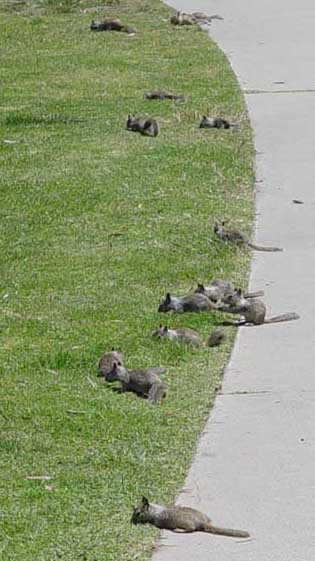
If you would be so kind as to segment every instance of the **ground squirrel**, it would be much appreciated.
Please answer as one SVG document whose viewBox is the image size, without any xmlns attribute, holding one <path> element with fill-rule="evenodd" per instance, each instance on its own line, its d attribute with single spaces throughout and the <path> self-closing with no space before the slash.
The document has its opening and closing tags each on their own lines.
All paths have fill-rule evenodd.
<svg viewBox="0 0 315 561">
<path fill-rule="evenodd" d="M 151 100 L 168 100 L 181 101 L 185 101 L 185 97 L 182 95 L 172 94 L 168 92 L 164 91 L 149 91 L 151 92 L 146 92 L 144 95 L 145 98 Z"/>
<path fill-rule="evenodd" d="M 195 293 L 205 294 L 212 302 L 216 303 L 225 301 L 225 299 L 234 294 L 235 290 L 231 283 L 220 279 L 215 279 L 206 285 L 198 283 Z M 264 291 L 260 290 L 261 291 L 243 293 L 245 298 L 256 298 L 264 295 Z"/>
<path fill-rule="evenodd" d="M 210 311 L 216 309 L 216 304 L 212 302 L 203 294 L 198 294 L 196 293 L 182 297 L 171 297 L 170 293 L 167 293 L 166 296 L 159 305 L 158 312 L 166 313 L 172 311 L 179 313 L 189 312 L 193 312 Z"/>
<path fill-rule="evenodd" d="M 102 22 L 92 21 L 90 27 L 91 31 L 116 31 L 125 32 L 129 34 L 135 34 L 136 30 L 133 28 L 123 25 L 119 19 L 114 19 L 110 20 L 105 20 Z"/>
<path fill-rule="evenodd" d="M 184 533 L 201 532 L 205 532 L 218 535 L 241 538 L 246 538 L 250 537 L 249 533 L 245 531 L 225 528 L 220 528 L 212 525 L 210 518 L 206 515 L 195 509 L 181 506 L 174 506 L 169 508 L 151 503 L 143 496 L 139 506 L 134 508 L 131 520 L 131 524 L 144 524 L 149 523 L 160 529 L 165 529 L 173 531 L 180 531 Z"/>
<path fill-rule="evenodd" d="M 217 328 L 212 331 L 204 344 L 199 334 L 195 331 L 189 328 L 182 328 L 172 329 L 165 326 L 160 325 L 160 327 L 152 332 L 152 337 L 156 339 L 159 338 L 166 338 L 172 341 L 179 343 L 189 344 L 193 346 L 199 347 L 203 346 L 208 347 L 212 347 L 220 345 L 223 341 L 225 337 L 224 329 L 220 328 Z"/>
<path fill-rule="evenodd" d="M 133 116 L 129 115 L 127 120 L 126 129 L 132 131 L 139 132 L 143 135 L 151 136 L 156 137 L 159 132 L 159 126 L 157 122 L 154 118 L 140 118 Z"/>
<path fill-rule="evenodd" d="M 235 243 L 241 245 L 247 246 L 250 248 L 258 251 L 275 252 L 283 251 L 282 248 L 275 247 L 261 246 L 251 243 L 243 234 L 236 230 L 226 229 L 223 221 L 220 225 L 216 223 L 214 227 L 214 233 L 224 242 L 228 242 Z"/>
<path fill-rule="evenodd" d="M 244 317 L 244 320 L 232 324 L 239 325 L 249 324 L 258 325 L 289 321 L 299 319 L 300 317 L 297 313 L 291 312 L 276 316 L 269 319 L 265 319 L 266 313 L 266 305 L 259 299 L 247 300 L 244 296 L 241 290 L 236 290 L 234 294 L 228 297 L 224 305 L 219 309 L 228 313 L 239 314 Z"/>
<path fill-rule="evenodd" d="M 226 120 L 222 118 L 215 118 L 211 117 L 203 116 L 199 125 L 199 128 L 210 128 L 227 129 L 231 129 L 238 130 L 240 126 L 239 123 L 231 123 Z"/>
<path fill-rule="evenodd" d="M 107 382 L 120 381 L 123 391 L 131 391 L 142 397 L 147 397 L 150 402 L 157 402 L 163 399 L 166 395 L 166 386 L 160 379 L 159 374 L 162 374 L 166 372 L 166 368 L 159 368 L 135 369 L 131 370 L 126 368 L 119 362 L 114 362 L 111 371 L 107 373 L 105 378 Z"/>
<path fill-rule="evenodd" d="M 210 16 L 202 12 L 197 12 L 189 13 L 178 11 L 171 16 L 170 20 L 173 25 L 177 25 L 181 26 L 184 25 L 205 24 L 209 24 L 214 19 L 223 20 L 223 18 L 217 14 Z"/>
</svg>

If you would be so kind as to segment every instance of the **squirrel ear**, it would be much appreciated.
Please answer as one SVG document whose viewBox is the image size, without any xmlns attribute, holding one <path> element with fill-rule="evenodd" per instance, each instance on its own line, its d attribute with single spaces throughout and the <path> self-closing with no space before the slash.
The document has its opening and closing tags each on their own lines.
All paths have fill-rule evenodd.
<svg viewBox="0 0 315 561">
<path fill-rule="evenodd" d="M 225 225 L 225 221 L 222 221 L 221 224 L 223 227 Z"/>
<path fill-rule="evenodd" d="M 200 283 L 198 283 L 198 288 L 203 290 L 204 292 L 204 285 Z"/>
<path fill-rule="evenodd" d="M 166 302 L 170 302 L 171 298 L 169 291 L 166 295 Z"/>
<path fill-rule="evenodd" d="M 149 508 L 149 502 L 147 498 L 143 496 L 142 499 L 142 506 L 147 508 L 148 506 Z"/>
<path fill-rule="evenodd" d="M 164 326 L 163 330 L 165 334 L 166 333 L 168 332 L 168 326 Z"/>
</svg>

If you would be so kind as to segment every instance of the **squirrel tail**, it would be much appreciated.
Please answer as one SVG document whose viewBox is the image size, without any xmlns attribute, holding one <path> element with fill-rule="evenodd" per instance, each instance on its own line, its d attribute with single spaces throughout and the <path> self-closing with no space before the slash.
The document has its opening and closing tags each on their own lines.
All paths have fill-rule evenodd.
<svg viewBox="0 0 315 561">
<path fill-rule="evenodd" d="M 210 524 L 206 526 L 205 525 L 204 530 L 205 532 L 217 535 L 227 536 L 231 537 L 246 538 L 250 537 L 250 534 L 246 531 L 224 528 L 217 527 Z"/>
<path fill-rule="evenodd" d="M 166 373 L 167 371 L 167 369 L 163 367 L 151 367 L 147 369 L 150 374 L 154 374 L 161 375 Z"/>
<path fill-rule="evenodd" d="M 223 329 L 221 328 L 215 328 L 210 334 L 207 339 L 206 344 L 207 347 L 213 347 L 218 346 L 224 341 L 225 337 L 225 333 Z"/>
<path fill-rule="evenodd" d="M 264 291 L 262 290 L 261 290 L 254 292 L 250 292 L 244 293 L 244 298 L 246 299 L 262 297 L 264 296 Z"/>
<path fill-rule="evenodd" d="M 209 15 L 209 20 L 218 19 L 216 20 L 221 20 L 225 19 L 221 16 L 217 14 L 215 14 L 210 16 Z"/>
<path fill-rule="evenodd" d="M 264 321 L 264 323 L 273 323 L 282 322 L 300 319 L 300 317 L 297 313 L 293 312 L 289 313 L 287 313 L 277 316 L 271 318 Z"/>
<path fill-rule="evenodd" d="M 282 252 L 283 250 L 284 249 L 276 247 L 264 246 L 256 245 L 250 242 L 247 242 L 248 247 L 257 251 L 274 252 Z"/>
</svg>

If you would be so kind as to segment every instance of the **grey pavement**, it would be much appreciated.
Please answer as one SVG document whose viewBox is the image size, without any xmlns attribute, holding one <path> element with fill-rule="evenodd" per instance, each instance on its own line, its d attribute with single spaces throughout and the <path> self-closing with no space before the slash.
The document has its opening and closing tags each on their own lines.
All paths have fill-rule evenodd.
<svg viewBox="0 0 315 561">
<path fill-rule="evenodd" d="M 188 535 L 163 532 L 152 561 L 315 561 L 315 301 L 314 294 L 315 258 L 315 0 L 169 0 L 170 6 L 189 11 L 199 10 L 224 15 L 224 21 L 214 21 L 210 29 L 210 34 L 227 55 L 245 93 L 255 137 L 256 151 L 256 206 L 257 210 L 256 239 L 259 243 L 282 246 L 286 250 L 282 254 L 252 253 L 251 289 L 265 288 L 269 316 L 289 311 L 300 312 L 301 320 L 289 323 L 241 328 L 224 378 L 223 387 L 203 433 L 183 491 L 178 498 L 178 503 L 196 507 L 208 513 L 217 525 L 250 530 L 251 540 L 239 540 L 199 533 Z M 302 199 L 305 205 L 294 205 L 291 199 Z"/>
</svg>

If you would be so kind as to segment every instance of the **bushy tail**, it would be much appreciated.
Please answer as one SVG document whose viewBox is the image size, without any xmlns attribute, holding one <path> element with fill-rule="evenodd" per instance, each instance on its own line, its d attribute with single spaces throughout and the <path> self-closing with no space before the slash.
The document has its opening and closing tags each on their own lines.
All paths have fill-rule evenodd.
<svg viewBox="0 0 315 561">
<path fill-rule="evenodd" d="M 250 242 L 247 242 L 247 244 L 250 248 L 258 251 L 273 252 L 282 252 L 283 250 L 282 248 L 266 246 L 262 246 L 256 245 Z"/>
<path fill-rule="evenodd" d="M 297 313 L 293 312 L 291 313 L 287 313 L 277 316 L 271 318 L 264 321 L 264 323 L 273 323 L 282 322 L 300 319 L 300 317 Z"/>
<path fill-rule="evenodd" d="M 225 337 L 225 333 L 223 329 L 221 328 L 217 328 L 212 331 L 208 337 L 206 344 L 207 347 L 213 347 L 218 346 L 224 341 Z"/>
<path fill-rule="evenodd" d="M 163 367 L 149 367 L 148 369 L 147 367 L 147 372 L 151 374 L 151 373 L 154 374 L 161 375 L 167 372 L 167 369 Z"/>
<path fill-rule="evenodd" d="M 211 525 L 207 525 L 209 526 L 205 526 L 204 531 L 213 534 L 227 536 L 229 537 L 246 538 L 250 537 L 250 534 L 246 531 L 239 530 L 233 529 L 222 528 Z"/>
<path fill-rule="evenodd" d="M 221 20 L 225 19 L 221 16 L 217 14 L 215 14 L 210 16 L 209 15 L 209 20 L 218 19 L 216 20 Z"/>
<path fill-rule="evenodd" d="M 243 294 L 244 298 L 248 299 L 253 298 L 263 297 L 264 295 L 264 291 L 262 290 L 260 290 L 256 292 L 248 292 Z"/>
</svg>

